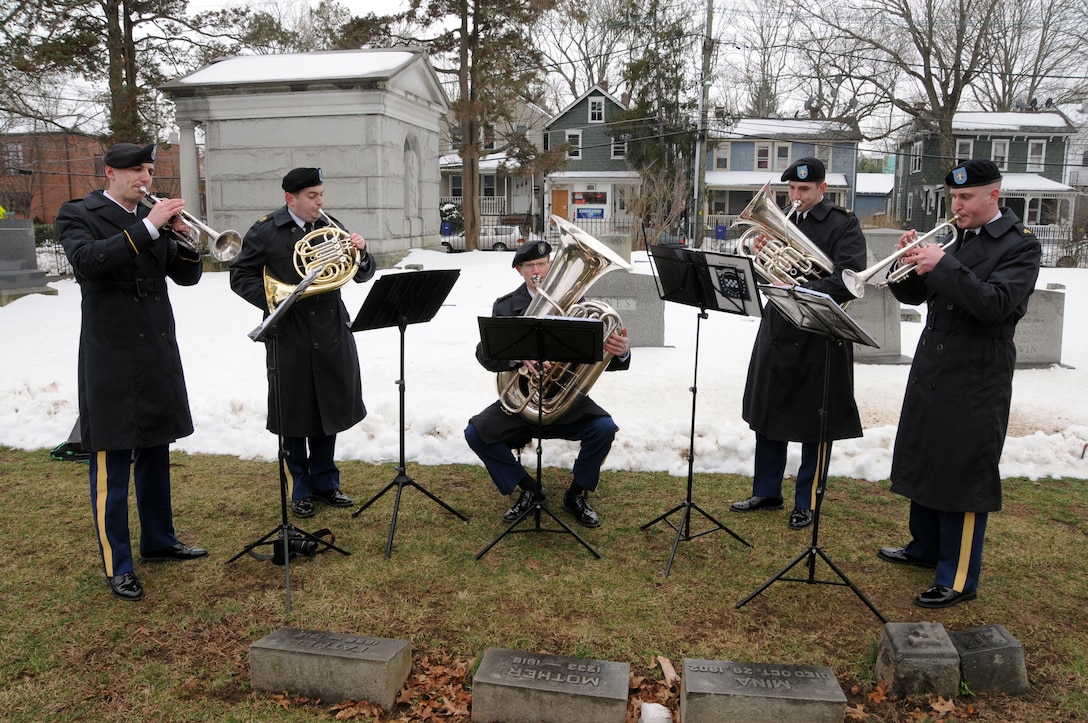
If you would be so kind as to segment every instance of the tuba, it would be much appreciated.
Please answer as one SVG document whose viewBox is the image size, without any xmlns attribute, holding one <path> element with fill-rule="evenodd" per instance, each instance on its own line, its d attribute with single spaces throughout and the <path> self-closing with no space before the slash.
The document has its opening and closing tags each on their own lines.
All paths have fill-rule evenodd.
<svg viewBox="0 0 1088 723">
<path fill-rule="evenodd" d="M 766 283 L 777 285 L 793 286 L 831 274 L 834 269 L 834 262 L 793 224 L 789 223 L 789 216 L 800 205 L 796 202 L 786 214 L 773 203 L 768 182 L 753 198 L 734 223 L 734 227 L 743 224 L 751 226 L 738 239 L 735 246 L 735 253 L 751 256 L 755 270 Z M 765 238 L 752 255 L 747 252 L 747 244 L 758 235 Z"/>
<path fill-rule="evenodd" d="M 599 319 L 604 322 L 604 339 L 623 326 L 619 316 L 607 303 L 599 301 L 580 301 L 592 285 L 605 274 L 618 269 L 632 269 L 629 264 L 599 241 L 565 219 L 552 215 L 551 220 L 560 230 L 559 247 L 550 269 L 523 315 L 529 317 L 561 316 L 565 317 Z M 587 393 L 611 361 L 612 355 L 606 352 L 602 361 L 588 364 L 570 363 L 552 363 L 540 381 L 525 367 L 498 373 L 497 380 L 500 402 L 507 414 L 519 414 L 528 421 L 537 422 L 538 414 L 545 422 L 563 415 L 578 397 Z"/>
<path fill-rule="evenodd" d="M 348 242 L 351 234 L 335 223 L 328 215 L 321 211 L 321 215 L 330 225 L 309 232 L 295 244 L 293 258 L 296 272 L 303 278 L 317 270 L 317 277 L 300 295 L 300 299 L 337 289 L 347 283 L 357 272 L 362 259 L 358 249 Z M 266 268 L 264 274 L 264 288 L 268 308 L 271 313 L 294 292 L 296 286 L 276 279 Z"/>
</svg>

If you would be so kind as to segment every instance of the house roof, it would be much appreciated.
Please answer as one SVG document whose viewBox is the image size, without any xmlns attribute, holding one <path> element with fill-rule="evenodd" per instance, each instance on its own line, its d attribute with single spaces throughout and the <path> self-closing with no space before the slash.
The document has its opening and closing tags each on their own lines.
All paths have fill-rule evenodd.
<svg viewBox="0 0 1088 723">
<path fill-rule="evenodd" d="M 517 162 L 512 160 L 508 161 L 506 152 L 500 152 L 483 156 L 479 159 L 479 168 L 480 172 L 497 172 L 501 166 L 514 167 L 518 166 Z M 439 161 L 439 165 L 442 170 L 448 170 L 461 169 L 463 166 L 463 160 L 458 153 L 453 153 L 440 156 Z"/>
<path fill-rule="evenodd" d="M 705 183 L 708 188 L 749 188 L 754 190 L 760 188 L 769 182 L 773 187 L 786 187 L 788 183 L 780 180 L 782 172 L 752 171 L 723 171 L 711 170 L 705 172 Z M 844 189 L 849 187 L 844 173 L 827 173 L 825 178 L 829 188 Z"/>
<path fill-rule="evenodd" d="M 856 124 L 847 121 L 823 119 L 741 118 L 726 133 L 715 136 L 725 140 L 747 138 L 757 138 L 791 140 L 809 139 L 814 140 L 861 140 L 862 136 Z"/>
<path fill-rule="evenodd" d="M 998 112 L 956 112 L 953 117 L 953 132 L 966 133 L 976 133 L 989 132 L 1012 134 L 1035 133 L 1051 134 L 1056 133 L 1075 133 L 1076 129 L 1062 113 L 1056 110 L 1044 111 Z"/>
<path fill-rule="evenodd" d="M 895 177 L 894 174 L 876 173 L 858 173 L 856 176 L 856 195 L 880 195 L 885 196 L 890 194 L 893 190 Z"/>
<path fill-rule="evenodd" d="M 627 110 L 627 105 L 610 93 L 602 85 L 598 84 L 592 87 L 580 96 L 566 106 L 548 120 L 545 125 L 549 126 L 571 110 L 583 100 L 591 95 L 602 95 L 620 108 Z"/>
<path fill-rule="evenodd" d="M 1022 173 L 1005 173 L 1002 178 L 1001 189 L 1003 194 L 1010 192 L 1075 192 L 1073 188 L 1062 183 L 1048 179 L 1038 174 Z"/>
</svg>

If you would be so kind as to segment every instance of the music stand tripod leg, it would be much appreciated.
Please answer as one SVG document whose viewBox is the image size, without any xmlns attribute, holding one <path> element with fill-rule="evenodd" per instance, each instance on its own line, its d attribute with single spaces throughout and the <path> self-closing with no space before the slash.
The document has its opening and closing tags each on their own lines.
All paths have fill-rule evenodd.
<svg viewBox="0 0 1088 723">
<path fill-rule="evenodd" d="M 749 543 L 728 527 L 693 503 L 694 451 L 695 427 L 696 422 L 698 365 L 701 320 L 708 317 L 705 309 L 700 308 L 697 318 L 694 352 L 693 371 L 693 381 L 690 391 L 692 395 L 692 404 L 688 459 L 688 474 L 685 500 L 663 514 L 643 525 L 640 529 L 645 530 L 660 521 L 664 521 L 676 530 L 676 535 L 665 571 L 664 576 L 668 578 L 678 545 L 682 541 L 689 541 L 697 537 L 722 529 L 747 547 L 752 547 Z M 698 511 L 715 526 L 693 535 L 690 533 L 692 510 Z M 668 519 L 672 514 L 683 509 L 681 521 L 678 526 Z"/>
<path fill-rule="evenodd" d="M 456 510 L 414 481 L 406 472 L 405 430 L 406 410 L 405 349 L 405 335 L 407 320 L 402 317 L 398 324 L 400 335 L 400 377 L 397 381 L 399 392 L 399 463 L 394 480 L 351 514 L 353 519 L 395 486 L 396 492 L 385 554 L 386 559 L 390 558 L 396 529 L 402 493 L 405 486 L 413 487 L 463 521 L 468 522 L 468 518 Z"/>
</svg>

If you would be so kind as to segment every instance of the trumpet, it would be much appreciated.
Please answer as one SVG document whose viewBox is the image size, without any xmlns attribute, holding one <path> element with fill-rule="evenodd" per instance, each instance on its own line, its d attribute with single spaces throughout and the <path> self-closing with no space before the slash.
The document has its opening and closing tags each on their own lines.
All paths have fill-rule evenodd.
<svg viewBox="0 0 1088 723">
<path fill-rule="evenodd" d="M 192 215 L 182 210 L 178 215 L 192 229 L 196 229 L 197 233 L 195 240 L 192 233 L 180 233 L 167 226 L 160 230 L 179 243 L 198 253 L 208 250 L 215 260 L 224 263 L 229 263 L 237 257 L 242 247 L 242 237 L 237 231 L 231 230 L 217 232 Z M 151 193 L 142 185 L 140 189 L 144 196 L 141 203 L 149 208 L 163 199 Z"/>
<path fill-rule="evenodd" d="M 881 261 L 860 272 L 847 269 L 842 272 L 842 281 L 849 292 L 857 298 L 862 298 L 865 292 L 865 286 L 880 270 L 899 259 L 909 251 L 928 245 L 931 239 L 943 233 L 946 227 L 952 232 L 952 238 L 939 246 L 944 250 L 955 244 L 957 228 L 954 223 L 961 217 L 957 214 L 940 224 L 930 231 L 914 239 L 909 243 Z M 873 284 L 879 287 L 900 282 L 916 268 L 916 262 L 895 268 L 885 279 Z"/>
</svg>

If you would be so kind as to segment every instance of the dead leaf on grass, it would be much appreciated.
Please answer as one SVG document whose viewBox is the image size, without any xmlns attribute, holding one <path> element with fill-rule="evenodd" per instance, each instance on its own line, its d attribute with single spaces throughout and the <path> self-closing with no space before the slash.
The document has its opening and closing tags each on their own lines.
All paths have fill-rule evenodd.
<svg viewBox="0 0 1088 723">
<path fill-rule="evenodd" d="M 886 680 L 880 679 L 874 689 L 866 697 L 871 701 L 877 703 L 881 703 L 886 701 L 888 696 L 888 683 Z"/>
<path fill-rule="evenodd" d="M 955 712 L 956 708 L 954 701 L 951 699 L 945 699 L 939 695 L 936 701 L 930 704 L 931 709 L 936 712 L 943 715 Z"/>
<path fill-rule="evenodd" d="M 846 718 L 850 720 L 864 720 L 866 716 L 864 705 L 860 704 L 852 706 L 848 706 L 846 710 Z"/>
</svg>

